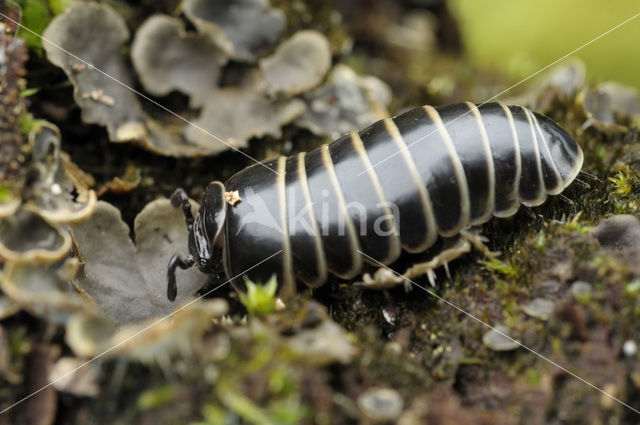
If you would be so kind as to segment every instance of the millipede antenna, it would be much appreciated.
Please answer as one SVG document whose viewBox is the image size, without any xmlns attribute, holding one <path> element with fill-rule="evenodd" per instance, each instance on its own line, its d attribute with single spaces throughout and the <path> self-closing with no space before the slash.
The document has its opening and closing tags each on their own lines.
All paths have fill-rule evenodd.
<svg viewBox="0 0 640 425">
<path fill-rule="evenodd" d="M 170 199 L 172 206 L 175 208 L 181 207 L 183 211 L 185 218 L 186 225 L 188 230 L 191 231 L 194 220 L 192 212 L 192 208 L 188 197 L 186 193 L 183 188 L 179 188 L 174 191 Z"/>
<path fill-rule="evenodd" d="M 167 274 L 167 298 L 171 301 L 175 301 L 177 294 L 177 287 L 175 275 L 176 268 L 179 267 L 184 270 L 189 268 L 193 266 L 195 262 L 194 258 L 190 255 L 183 259 L 179 255 L 175 255 L 171 257 L 168 265 Z"/>
</svg>

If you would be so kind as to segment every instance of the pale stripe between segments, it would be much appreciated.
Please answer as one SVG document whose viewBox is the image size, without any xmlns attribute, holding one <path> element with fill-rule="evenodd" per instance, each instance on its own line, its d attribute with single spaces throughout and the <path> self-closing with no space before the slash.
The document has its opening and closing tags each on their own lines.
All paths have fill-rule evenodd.
<svg viewBox="0 0 640 425">
<path fill-rule="evenodd" d="M 283 243 L 283 259 L 282 263 L 283 271 L 283 283 L 280 289 L 280 294 L 283 298 L 295 294 L 295 278 L 292 265 L 292 255 L 290 243 L 287 217 L 286 186 L 285 180 L 286 170 L 286 157 L 279 157 L 277 165 L 278 173 L 276 180 L 279 204 Z"/>
<path fill-rule="evenodd" d="M 354 149 L 358 154 L 362 161 L 372 182 L 372 184 L 381 202 L 381 207 L 384 211 L 384 215 L 392 218 L 393 227 L 397 229 L 397 223 L 395 223 L 395 217 L 393 216 L 383 189 L 378 178 L 377 174 L 372 166 L 367 154 L 363 143 L 358 133 L 352 131 L 351 135 L 352 145 Z M 401 253 L 401 249 L 400 236 L 395 230 L 391 236 L 389 241 L 390 245 L 389 251 L 386 258 L 380 261 L 385 264 L 389 264 L 397 259 Z"/>
<path fill-rule="evenodd" d="M 484 149 L 487 168 L 487 172 L 489 177 L 489 192 L 486 203 L 487 205 L 481 217 L 469 221 L 469 225 L 476 225 L 486 222 L 491 216 L 494 210 L 495 200 L 495 169 L 489 138 L 479 110 L 477 106 L 469 102 L 465 102 L 476 119 L 479 129 Z"/>
<path fill-rule="evenodd" d="M 553 170 L 555 176 L 556 184 L 554 188 L 549 188 L 545 187 L 546 192 L 552 195 L 558 195 L 562 190 L 562 179 L 558 169 L 554 161 L 549 147 L 546 138 L 534 113 L 531 113 L 534 122 L 538 133 L 543 142 L 545 149 L 551 162 L 551 166 Z"/>
<path fill-rule="evenodd" d="M 341 278 L 346 279 L 350 279 L 356 276 L 362 269 L 362 257 L 360 254 L 360 248 L 359 241 L 354 229 L 354 225 L 347 211 L 345 202 L 328 148 L 328 145 L 324 144 L 321 148 L 322 159 L 327 170 L 327 174 L 334 187 L 340 210 L 344 217 L 347 233 L 351 242 L 352 264 L 351 270 L 341 275 L 334 273 Z"/>
<path fill-rule="evenodd" d="M 563 189 L 573 182 L 573 181 L 577 176 L 580 172 L 584 159 L 584 154 L 582 150 L 578 144 L 577 147 L 577 152 L 574 166 L 563 183 Z"/>
<path fill-rule="evenodd" d="M 536 158 L 537 169 L 537 173 L 539 180 L 539 188 L 538 195 L 533 200 L 529 201 L 523 201 L 522 203 L 527 206 L 531 207 L 540 205 L 546 201 L 547 195 L 545 191 L 544 181 L 542 171 L 541 157 L 538 143 L 538 139 L 535 130 L 533 122 L 531 117 L 531 113 L 526 107 L 521 107 L 527 117 L 531 131 L 532 140 L 534 148 L 534 155 Z"/>
<path fill-rule="evenodd" d="M 513 196 L 514 203 L 509 209 L 502 211 L 494 211 L 494 215 L 497 217 L 507 217 L 512 215 L 519 209 L 520 205 L 519 189 L 521 177 L 522 169 L 520 148 L 519 141 L 514 119 L 510 110 L 509 107 L 500 102 L 497 102 L 499 106 L 503 109 L 507 118 L 512 135 L 514 145 L 514 149 L 516 165 L 516 175 L 514 179 Z"/>
<path fill-rule="evenodd" d="M 470 204 L 469 191 L 463 167 L 450 136 L 443 123 L 437 110 L 429 105 L 423 107 L 436 126 L 441 136 L 452 162 L 454 166 L 454 173 L 458 184 L 461 202 L 459 222 L 453 229 L 445 231 L 440 230 L 440 235 L 444 237 L 450 237 L 456 235 L 461 229 L 466 227 L 469 223 L 470 213 Z"/>
<path fill-rule="evenodd" d="M 395 123 L 390 117 L 383 120 L 387 130 L 398 148 L 418 189 L 418 193 L 421 203 L 427 226 L 427 235 L 425 235 L 425 241 L 419 246 L 414 248 L 403 246 L 405 250 L 411 253 L 423 252 L 430 247 L 436 242 L 438 235 L 438 230 L 429 194 L 424 183 L 421 178 L 415 163 L 402 136 Z"/>
<path fill-rule="evenodd" d="M 298 153 L 297 163 L 298 171 L 298 177 L 300 181 L 305 202 L 305 209 L 308 210 L 310 223 L 313 228 L 314 243 L 316 247 L 318 272 L 319 273 L 315 282 L 307 282 L 308 285 L 312 287 L 317 287 L 323 284 L 327 279 L 327 264 L 322 239 L 314 213 L 306 171 L 305 160 L 306 152 Z"/>
</svg>

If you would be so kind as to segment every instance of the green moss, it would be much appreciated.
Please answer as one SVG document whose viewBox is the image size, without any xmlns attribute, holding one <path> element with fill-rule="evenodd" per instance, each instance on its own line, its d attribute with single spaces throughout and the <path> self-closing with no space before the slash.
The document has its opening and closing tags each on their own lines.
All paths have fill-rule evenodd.
<svg viewBox="0 0 640 425">
<path fill-rule="evenodd" d="M 503 275 L 508 276 L 516 276 L 520 273 L 517 268 L 500 260 L 496 258 L 492 258 L 488 260 L 483 260 L 479 262 L 486 268 L 486 269 L 497 272 Z"/>
<path fill-rule="evenodd" d="M 15 196 L 12 189 L 5 185 L 0 185 L 0 203 L 8 203 L 14 200 Z"/>
<path fill-rule="evenodd" d="M 625 293 L 628 297 L 633 298 L 637 298 L 639 293 L 640 293 L 640 279 L 635 279 L 626 285 L 625 286 Z"/>
<path fill-rule="evenodd" d="M 538 236 L 535 240 L 534 244 L 534 248 L 538 251 L 543 251 L 546 245 L 546 237 L 544 233 L 539 231 Z"/>
<path fill-rule="evenodd" d="M 145 410 L 162 407 L 168 404 L 172 401 L 175 396 L 175 391 L 174 387 L 168 385 L 160 388 L 144 391 L 139 397 L 137 401 L 137 407 L 141 410 Z"/>
<path fill-rule="evenodd" d="M 302 374 L 295 362 L 275 335 L 261 335 L 259 331 L 246 345 L 236 346 L 232 353 L 220 366 L 221 374 L 215 383 L 216 399 L 212 403 L 218 403 L 238 417 L 251 424 L 298 424 L 307 416 L 308 410 L 302 401 L 300 395 L 300 378 Z M 258 384 L 258 388 L 253 388 L 258 402 L 245 396 L 250 386 Z M 211 412 L 218 412 L 214 407 Z"/>
<path fill-rule="evenodd" d="M 14 359 L 21 359 L 28 354 L 31 350 L 32 346 L 27 337 L 27 327 L 17 327 L 19 328 L 9 329 L 8 332 L 8 340 L 9 350 L 10 356 Z"/>
<path fill-rule="evenodd" d="M 38 88 L 29 88 L 20 92 L 20 96 L 24 98 L 32 96 L 38 93 L 41 90 Z"/>
<path fill-rule="evenodd" d="M 608 180 L 614 184 L 615 192 L 619 195 L 625 196 L 631 194 L 633 187 L 634 176 L 632 176 L 631 171 L 628 165 L 623 169 L 625 170 L 618 171 L 614 177 L 609 177 Z"/>
<path fill-rule="evenodd" d="M 278 285 L 275 274 L 265 285 L 254 283 L 247 279 L 246 282 L 247 293 L 239 293 L 239 300 L 245 307 L 250 315 L 263 315 L 275 312 L 276 310 L 277 294 Z"/>
<path fill-rule="evenodd" d="M 48 2 L 51 10 L 53 14 L 57 15 L 65 12 L 66 10 L 69 6 L 74 0 L 49 0 Z"/>
<path fill-rule="evenodd" d="M 40 125 L 44 120 L 34 118 L 33 114 L 28 112 L 20 115 L 20 129 L 23 134 L 27 134 L 33 129 Z"/>
<path fill-rule="evenodd" d="M 252 424 L 259 425 L 277 425 L 278 423 L 273 419 L 260 407 L 254 403 L 249 398 L 238 392 L 231 386 L 220 383 L 217 387 L 218 390 L 217 395 L 225 406 L 244 420 Z"/>
<path fill-rule="evenodd" d="M 584 225 L 580 220 L 582 213 L 580 212 L 572 218 L 566 220 L 564 224 L 564 228 L 569 231 L 583 233 L 587 233 L 593 230 L 593 227 Z"/>
<path fill-rule="evenodd" d="M 15 0 L 21 11 L 22 17 L 21 23 L 24 27 L 19 30 L 18 35 L 24 39 L 29 48 L 39 53 L 42 51 L 42 41 L 41 36 L 47 26 L 54 16 L 64 12 L 69 5 L 74 1 L 72 0 Z"/>
<path fill-rule="evenodd" d="M 224 425 L 229 423 L 229 416 L 227 411 L 221 407 L 217 405 L 205 404 L 202 409 L 203 421 L 193 422 L 192 425 Z"/>
<path fill-rule="evenodd" d="M 592 294 L 588 293 L 584 293 L 586 294 L 578 294 L 574 295 L 574 297 L 580 304 L 584 306 L 588 306 L 590 303 L 592 299 Z"/>
<path fill-rule="evenodd" d="M 332 408 L 323 410 L 324 424 L 356 422 L 353 404 L 358 393 L 372 385 L 398 389 L 409 407 L 415 399 L 443 392 L 453 400 L 460 398 L 457 410 L 501 406 L 491 413 L 506 411 L 516 416 L 527 411 L 527 396 L 520 387 L 539 393 L 543 404 L 555 394 L 578 395 L 593 406 L 591 413 L 601 411 L 597 392 L 567 390 L 568 379 L 548 379 L 557 373 L 552 365 L 524 350 L 497 354 L 483 345 L 482 336 L 488 329 L 463 313 L 417 289 L 407 295 L 402 287 L 384 292 L 367 291 L 337 279 L 311 293 L 304 291 L 288 302 L 286 311 L 276 313 L 276 283 L 273 278 L 263 285 L 247 282 L 247 293 L 238 297 L 250 315 L 240 323 L 224 319 L 214 325 L 203 338 L 203 353 L 180 354 L 173 364 L 186 364 L 180 371 L 184 387 L 174 382 L 165 385 L 166 377 L 155 367 L 128 370 L 124 393 L 139 417 L 166 412 L 185 405 L 183 391 L 188 395 L 194 411 L 200 424 L 259 423 L 318 423 L 323 399 Z M 617 340 L 623 335 L 638 339 L 637 322 L 640 317 L 639 280 L 621 260 L 602 250 L 589 232 L 602 218 L 613 213 L 637 213 L 640 196 L 640 144 L 632 132 L 622 137 L 603 134 L 594 129 L 582 130 L 585 118 L 570 96 L 551 101 L 548 114 L 577 138 L 585 153 L 584 169 L 601 177 L 588 190 L 573 184 L 564 194 L 574 202 L 573 206 L 553 197 L 532 212 L 523 209 L 508 219 L 492 219 L 482 231 L 490 240 L 491 248 L 503 252 L 498 259 L 486 259 L 475 252 L 451 263 L 452 280 L 438 270 L 438 295 L 484 322 L 504 324 L 526 344 L 538 352 L 587 375 L 598 367 L 584 359 L 583 348 L 598 345 L 602 334 Z M 322 367 L 309 364 L 286 348 L 286 336 L 310 324 L 308 308 L 311 298 L 322 301 L 339 324 L 348 330 L 359 353 L 351 364 Z M 470 68 L 455 57 L 434 63 L 431 56 L 408 58 L 397 67 L 402 86 L 414 95 L 410 99 L 394 96 L 397 108 L 425 102 L 425 94 L 453 92 L 456 101 L 491 90 L 491 86 L 478 85 L 475 76 L 460 77 Z M 175 162 L 136 151 L 132 160 L 141 171 L 155 179 L 122 204 L 124 209 L 135 209 L 155 195 L 170 193 L 175 186 L 191 178 L 194 188 L 211 179 L 210 169 L 220 169 L 216 178 L 223 180 L 243 166 L 242 159 L 234 159 L 230 152 L 219 159 L 181 160 L 176 168 L 184 172 L 165 173 Z M 326 19 L 325 14 L 313 15 L 313 7 L 332 7 L 296 1 L 281 0 L 292 30 Z M 537 296 L 557 301 L 557 313 L 546 322 L 526 316 L 519 307 Z M 93 146 L 96 158 L 107 148 L 115 163 L 132 152 L 130 148 L 105 144 L 68 143 L 69 152 L 85 167 L 77 146 Z M 219 332 L 228 336 L 228 354 L 213 361 L 206 348 L 216 344 L 209 334 Z M 554 421 L 559 410 L 571 417 L 581 410 L 576 405 L 556 400 L 545 406 L 549 421 Z M 32 346 L 26 337 L 10 333 L 13 357 L 23 359 Z M 594 293 L 574 300 L 567 291 L 575 280 L 586 280 L 594 286 Z M 370 55 L 363 51 L 347 58 L 365 71 L 371 69 Z M 607 370 L 624 370 L 625 365 L 616 352 L 611 354 Z M 251 141 L 251 154 L 258 157 L 272 144 Z M 21 118 L 23 132 L 28 133 L 38 122 L 29 114 Z M 400 271 L 420 260 L 404 255 L 395 267 Z M 282 140 L 291 138 L 300 149 L 293 126 L 288 127 Z M 231 300 L 233 316 L 244 310 Z M 383 65 L 378 67 L 383 80 L 390 81 Z M 445 73 L 433 66 L 455 69 L 456 73 Z M 605 355 L 608 346 L 597 346 Z M 620 423 L 617 412 L 609 415 Z M 439 102 L 441 94 L 429 100 Z"/>
</svg>

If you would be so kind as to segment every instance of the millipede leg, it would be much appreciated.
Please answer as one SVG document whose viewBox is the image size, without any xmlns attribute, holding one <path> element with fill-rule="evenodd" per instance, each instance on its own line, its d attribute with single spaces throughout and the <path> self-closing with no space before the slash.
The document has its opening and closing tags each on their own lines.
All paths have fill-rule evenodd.
<svg viewBox="0 0 640 425">
<path fill-rule="evenodd" d="M 430 260 L 426 262 L 416 264 L 410 268 L 401 276 L 384 267 L 379 268 L 372 276 L 368 273 L 363 275 L 363 281 L 355 284 L 370 289 L 389 289 L 403 283 L 407 292 L 412 288 L 410 280 L 426 274 L 432 286 L 435 286 L 436 269 L 443 266 L 448 267 L 447 263 L 470 251 L 472 244 L 464 237 L 460 237 L 452 247 L 445 249 Z"/>
<path fill-rule="evenodd" d="M 470 229 L 463 229 L 460 233 L 462 238 L 466 239 L 472 244 L 475 249 L 479 251 L 484 255 L 490 258 L 493 258 L 501 254 L 499 251 L 491 251 L 486 245 L 486 241 L 487 243 L 489 239 L 479 233 L 478 230 Z"/>
<path fill-rule="evenodd" d="M 379 268 L 373 275 L 373 276 L 366 272 L 363 276 L 363 281 L 355 284 L 370 289 L 388 289 L 403 283 L 408 292 L 411 288 L 411 280 L 426 274 L 431 285 L 435 287 L 436 270 L 440 267 L 444 267 L 448 278 L 451 277 L 449 272 L 448 263 L 471 251 L 474 248 L 482 253 L 486 256 L 492 258 L 500 254 L 491 250 L 485 244 L 488 239 L 472 230 L 462 230 L 459 237 L 452 246 L 444 249 L 430 260 L 426 262 L 416 264 L 410 268 L 401 276 L 384 267 Z"/>
<path fill-rule="evenodd" d="M 596 176 L 590 173 L 581 170 L 578 174 L 580 177 L 596 182 L 600 182 L 601 180 Z"/>
<path fill-rule="evenodd" d="M 530 217 L 532 221 L 535 221 L 539 219 L 538 215 L 537 215 L 531 207 L 525 205 L 524 204 L 522 209 L 530 216 Z"/>
<path fill-rule="evenodd" d="M 461 236 L 454 245 L 441 251 L 440 253 L 427 262 L 417 264 L 408 269 L 403 275 L 403 278 L 406 279 L 405 284 L 405 288 L 410 288 L 411 283 L 410 281 L 425 274 L 427 275 L 432 286 L 435 286 L 435 270 L 443 265 L 448 271 L 448 263 L 471 251 L 472 246 L 473 244 L 466 237 L 461 234 Z"/>
<path fill-rule="evenodd" d="M 380 290 L 393 288 L 404 282 L 404 278 L 403 278 L 387 268 L 381 267 L 372 275 L 369 273 L 364 273 L 361 282 L 356 282 L 355 285 L 364 287 L 370 289 Z"/>
<path fill-rule="evenodd" d="M 566 203 L 570 206 L 575 208 L 575 204 L 572 200 L 561 194 L 557 195 L 559 198 L 560 199 Z"/>
<path fill-rule="evenodd" d="M 489 240 L 472 229 L 463 229 L 460 233 L 460 237 L 453 246 L 446 248 L 428 262 L 416 264 L 407 270 L 402 277 L 406 279 L 405 287 L 410 287 L 411 280 L 421 275 L 427 274 L 431 285 L 435 287 L 435 270 L 439 267 L 444 267 L 448 278 L 452 278 L 449 271 L 448 263 L 471 251 L 474 248 L 482 253 L 486 256 L 492 258 L 500 254 L 498 252 L 492 251 L 484 244 Z"/>
<path fill-rule="evenodd" d="M 584 171 L 580 171 L 578 174 L 578 177 L 575 178 L 573 182 L 579 185 L 584 188 L 589 189 L 591 188 L 591 185 L 585 181 L 582 180 L 582 179 L 591 181 L 592 182 L 596 183 L 600 183 L 601 181 L 598 177 L 594 175 Z"/>
<path fill-rule="evenodd" d="M 179 255 L 175 255 L 171 257 L 168 265 L 167 274 L 167 297 L 170 301 L 174 301 L 177 295 L 177 287 L 175 275 L 176 268 L 179 267 L 184 270 L 189 268 L 195 264 L 194 258 L 190 255 L 183 259 Z"/>
<path fill-rule="evenodd" d="M 175 190 L 170 199 L 172 206 L 175 208 L 181 207 L 183 211 L 185 218 L 186 224 L 189 231 L 191 230 L 194 219 L 192 213 L 192 208 L 188 197 L 186 193 L 181 187 Z"/>
<path fill-rule="evenodd" d="M 590 189 L 591 187 L 591 185 L 577 178 L 575 178 L 573 182 L 586 189 Z"/>
</svg>

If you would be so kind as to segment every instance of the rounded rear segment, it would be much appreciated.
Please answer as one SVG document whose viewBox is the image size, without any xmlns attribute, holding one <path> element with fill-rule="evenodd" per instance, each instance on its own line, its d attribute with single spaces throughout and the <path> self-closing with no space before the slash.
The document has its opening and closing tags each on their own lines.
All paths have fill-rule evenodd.
<svg viewBox="0 0 640 425">
<path fill-rule="evenodd" d="M 560 176 L 560 183 L 555 187 L 546 187 L 548 194 L 558 194 L 564 190 L 575 178 L 579 173 L 583 163 L 583 153 L 580 147 L 572 137 L 561 127 L 548 117 L 532 112 L 538 124 L 542 134 L 542 144 L 547 148 L 553 163 L 547 165 L 552 169 L 557 170 Z"/>
</svg>

